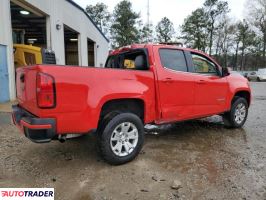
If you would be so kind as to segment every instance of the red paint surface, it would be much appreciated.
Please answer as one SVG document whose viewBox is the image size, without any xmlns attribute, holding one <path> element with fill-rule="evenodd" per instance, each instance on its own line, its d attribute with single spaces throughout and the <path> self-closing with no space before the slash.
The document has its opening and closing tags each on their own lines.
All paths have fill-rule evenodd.
<svg viewBox="0 0 266 200">
<path fill-rule="evenodd" d="M 38 117 L 43 118 L 52 118 L 56 119 L 56 129 L 58 134 L 67 133 L 86 133 L 91 130 L 97 128 L 99 118 L 102 107 L 105 103 L 111 100 L 122 99 L 139 99 L 143 101 L 145 106 L 144 115 L 145 123 L 149 123 L 154 122 L 158 124 L 168 122 L 179 121 L 203 117 L 222 113 L 230 109 L 232 99 L 237 91 L 246 91 L 250 93 L 250 88 L 247 80 L 243 77 L 232 74 L 226 77 L 212 76 L 206 76 L 194 73 L 172 71 L 161 66 L 158 48 L 173 48 L 182 49 L 173 46 L 157 45 L 134 45 L 110 53 L 113 55 L 134 48 L 147 48 L 149 53 L 149 61 L 150 67 L 148 71 L 127 70 L 121 69 L 92 68 L 69 66 L 50 66 L 40 65 L 22 68 L 17 69 L 17 92 L 19 104 L 23 108 Z M 49 109 L 42 109 L 37 106 L 36 93 L 36 77 L 39 72 L 51 75 L 54 79 L 55 83 L 55 97 L 56 107 Z M 197 53 L 206 56 L 214 62 L 220 67 L 214 60 L 205 54 L 195 50 L 181 48 L 184 50 Z M 25 77 L 23 84 L 20 80 L 20 77 L 23 73 Z M 170 77 L 171 81 L 167 81 Z"/>
</svg>

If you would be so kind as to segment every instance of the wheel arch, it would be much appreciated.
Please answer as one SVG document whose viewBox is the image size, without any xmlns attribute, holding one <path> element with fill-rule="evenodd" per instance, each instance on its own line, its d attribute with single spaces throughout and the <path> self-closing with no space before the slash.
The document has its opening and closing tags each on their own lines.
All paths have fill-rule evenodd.
<svg viewBox="0 0 266 200">
<path fill-rule="evenodd" d="M 250 91 L 244 90 L 239 90 L 241 91 L 237 91 L 234 95 L 231 101 L 231 105 L 234 101 L 235 97 L 241 97 L 247 100 L 248 106 L 250 106 L 251 102 L 251 95 Z"/>
<path fill-rule="evenodd" d="M 103 104 L 101 107 L 100 113 L 100 117 L 99 122 L 104 118 L 105 118 L 105 116 L 114 111 L 122 112 L 124 111 L 126 112 L 127 111 L 137 115 L 142 121 L 144 124 L 145 120 L 145 103 L 143 99 L 137 98 L 118 98 L 120 99 L 115 99 L 109 100 L 103 103 Z"/>
</svg>

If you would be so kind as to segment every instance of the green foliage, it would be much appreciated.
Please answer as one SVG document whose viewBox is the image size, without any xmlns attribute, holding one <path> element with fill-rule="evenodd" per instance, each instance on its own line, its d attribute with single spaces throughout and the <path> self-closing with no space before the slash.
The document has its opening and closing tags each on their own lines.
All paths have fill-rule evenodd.
<svg viewBox="0 0 266 200">
<path fill-rule="evenodd" d="M 227 0 L 205 0 L 203 6 L 192 12 L 184 21 L 180 29 L 181 36 L 177 37 L 183 41 L 186 46 L 204 51 L 208 51 L 210 55 L 214 54 L 213 56 L 223 65 L 245 70 L 266 67 L 266 0 L 247 0 L 246 12 L 248 15 L 245 20 L 236 23 L 228 16 L 229 10 Z M 140 18 L 140 14 L 133 11 L 131 2 L 128 0 L 123 0 L 117 4 L 112 14 L 109 13 L 105 4 L 101 3 L 94 5 L 87 6 L 86 10 L 96 24 L 110 39 L 113 48 L 129 45 L 133 43 L 144 43 L 153 42 L 153 31 L 154 29 L 152 25 L 143 24 Z M 155 27 L 157 41 L 166 43 L 171 41 L 174 38 L 175 32 L 173 24 L 166 16 Z"/>
<path fill-rule="evenodd" d="M 262 43 L 262 50 L 263 60 L 264 64 L 263 67 L 266 67 L 266 0 L 252 0 L 251 2 L 247 2 L 248 8 L 247 6 L 248 15 L 248 19 L 251 24 L 252 24 L 254 29 L 259 32 L 260 39 Z"/>
<path fill-rule="evenodd" d="M 186 42 L 184 43 L 190 47 L 204 51 L 205 51 L 207 44 L 207 39 L 208 35 L 207 28 L 207 22 L 208 20 L 207 15 L 204 10 L 205 9 L 200 8 L 194 11 L 193 11 L 191 15 L 187 17 L 184 21 L 184 23 L 181 27 L 181 31 L 182 35 L 181 38 Z"/>
<path fill-rule="evenodd" d="M 167 43 L 165 42 L 170 42 L 175 32 L 174 29 L 173 24 L 167 17 L 163 17 L 165 18 L 162 18 L 160 22 L 157 24 L 156 28 L 157 38 L 158 42 L 162 42 Z"/>
<path fill-rule="evenodd" d="M 86 11 L 88 14 L 99 28 L 106 34 L 107 34 L 110 24 L 111 15 L 108 11 L 108 6 L 103 3 L 98 3 L 95 5 L 90 5 L 86 7 Z"/>
<path fill-rule="evenodd" d="M 113 15 L 113 22 L 111 26 L 111 34 L 113 42 L 112 46 L 116 48 L 117 47 L 125 46 L 134 43 L 138 42 L 139 37 L 138 39 L 139 32 L 137 26 L 137 21 L 140 17 L 138 13 L 135 13 L 132 9 L 132 4 L 128 0 L 124 0 L 117 4 L 117 5 L 114 10 Z"/>
<path fill-rule="evenodd" d="M 208 18 L 207 25 L 208 30 L 210 34 L 209 35 L 209 53 L 211 56 L 212 52 L 213 44 L 213 39 L 215 34 L 215 30 L 217 30 L 217 26 L 215 23 L 220 17 L 228 13 L 229 12 L 228 3 L 227 1 L 215 0 L 206 0 L 204 4 L 204 9 L 207 14 Z"/>
<path fill-rule="evenodd" d="M 144 26 L 140 25 L 139 36 L 139 42 L 142 43 L 148 43 L 153 41 L 153 33 L 152 24 L 145 24 Z"/>
</svg>

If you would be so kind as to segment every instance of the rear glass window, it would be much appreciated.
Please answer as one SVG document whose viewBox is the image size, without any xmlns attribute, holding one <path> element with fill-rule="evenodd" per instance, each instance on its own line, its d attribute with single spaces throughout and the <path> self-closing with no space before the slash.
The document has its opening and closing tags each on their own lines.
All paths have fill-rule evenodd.
<svg viewBox="0 0 266 200">
<path fill-rule="evenodd" d="M 182 50 L 170 49 L 160 49 L 159 51 L 160 55 L 161 63 L 163 66 L 163 67 L 177 71 L 180 71 L 187 72 L 187 67 L 186 60 L 184 54 Z"/>
<path fill-rule="evenodd" d="M 144 52 L 140 50 L 141 51 L 132 51 L 126 52 L 119 54 L 111 56 L 107 59 L 107 61 L 105 65 L 105 68 L 115 68 L 122 69 L 141 70 L 148 70 L 148 67 L 147 58 Z"/>
<path fill-rule="evenodd" d="M 109 57 L 106 63 L 105 67 L 108 68 L 115 68 L 116 64 L 115 66 L 115 57 L 113 56 L 111 57 Z"/>
</svg>

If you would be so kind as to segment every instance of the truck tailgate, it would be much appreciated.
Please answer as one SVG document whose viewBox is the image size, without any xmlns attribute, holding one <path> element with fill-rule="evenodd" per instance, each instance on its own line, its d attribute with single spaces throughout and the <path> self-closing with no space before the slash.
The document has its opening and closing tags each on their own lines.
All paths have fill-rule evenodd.
<svg viewBox="0 0 266 200">
<path fill-rule="evenodd" d="M 36 115 L 38 114 L 33 111 L 37 111 L 36 92 L 36 76 L 38 71 L 38 67 L 36 66 L 31 66 L 33 67 L 28 67 L 18 68 L 16 71 L 16 84 L 17 98 L 20 106 L 34 114 Z"/>
</svg>

